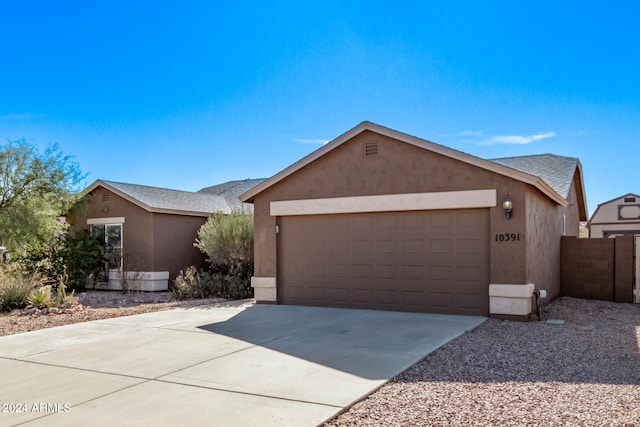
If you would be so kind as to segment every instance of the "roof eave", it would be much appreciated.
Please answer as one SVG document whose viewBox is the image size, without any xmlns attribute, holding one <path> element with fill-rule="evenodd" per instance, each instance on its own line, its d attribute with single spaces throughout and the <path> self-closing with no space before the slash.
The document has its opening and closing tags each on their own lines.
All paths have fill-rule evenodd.
<svg viewBox="0 0 640 427">
<path fill-rule="evenodd" d="M 187 216 L 208 217 L 216 213 L 227 213 L 221 210 L 210 212 L 190 211 L 170 209 L 160 208 L 151 208 L 148 212 L 164 214 L 178 215 Z"/>
</svg>

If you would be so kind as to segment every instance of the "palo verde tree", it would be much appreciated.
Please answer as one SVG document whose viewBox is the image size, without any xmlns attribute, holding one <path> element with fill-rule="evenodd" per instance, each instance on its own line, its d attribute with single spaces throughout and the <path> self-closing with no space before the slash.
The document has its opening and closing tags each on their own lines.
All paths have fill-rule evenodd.
<svg viewBox="0 0 640 427">
<path fill-rule="evenodd" d="M 77 163 L 73 162 L 72 157 L 64 155 L 56 144 L 50 145 L 42 152 L 24 140 L 16 140 L 0 145 L 0 245 L 13 249 L 40 241 L 49 241 L 63 226 L 58 220 L 74 203 L 79 186 L 84 178 Z"/>
</svg>

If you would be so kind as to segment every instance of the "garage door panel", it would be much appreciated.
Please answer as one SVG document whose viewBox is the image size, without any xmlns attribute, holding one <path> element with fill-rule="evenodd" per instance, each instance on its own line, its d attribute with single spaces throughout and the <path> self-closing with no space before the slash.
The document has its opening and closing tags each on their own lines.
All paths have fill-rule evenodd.
<svg viewBox="0 0 640 427">
<path fill-rule="evenodd" d="M 429 292 L 427 300 L 427 304 L 433 309 L 440 309 L 452 307 L 454 302 L 452 296 L 451 292 Z"/>
<path fill-rule="evenodd" d="M 462 211 L 432 211 L 281 217 L 278 238 L 278 295 L 280 303 L 418 311 L 488 315 L 488 210 L 474 209 Z"/>
<path fill-rule="evenodd" d="M 329 247 L 329 251 L 328 255 L 332 256 L 333 255 L 344 255 L 349 253 L 350 246 L 350 242 L 345 240 L 331 240 Z"/>
<path fill-rule="evenodd" d="M 373 275 L 374 266 L 370 264 L 357 264 L 352 266 L 351 270 L 352 272 L 353 278 L 361 278 L 372 279 Z"/>
<path fill-rule="evenodd" d="M 398 279 L 398 265 L 376 265 L 376 279 Z"/>
<path fill-rule="evenodd" d="M 402 265 L 401 269 L 402 273 L 400 279 L 401 279 L 407 282 L 416 281 L 423 281 L 425 277 L 425 265 Z"/>
<path fill-rule="evenodd" d="M 327 242 L 323 240 L 324 241 L 316 240 L 311 240 L 306 248 L 307 255 L 312 256 L 322 256 L 326 255 L 327 249 L 326 251 Z"/>
<path fill-rule="evenodd" d="M 447 228 L 451 228 L 453 224 L 453 218 L 449 212 L 443 212 L 433 212 L 428 218 L 430 219 L 429 224 L 432 228 L 436 229 Z"/>
<path fill-rule="evenodd" d="M 351 247 L 353 255 L 371 255 L 373 252 L 373 241 L 369 240 L 354 240 Z"/>
<path fill-rule="evenodd" d="M 312 279 L 318 280 L 319 279 L 325 279 L 327 275 L 326 274 L 326 268 L 325 264 L 311 264 L 307 266 L 307 273 L 309 278 Z"/>
<path fill-rule="evenodd" d="M 375 223 L 377 230 L 382 231 L 386 228 L 388 229 L 397 230 L 399 225 L 399 219 L 397 216 L 383 215 L 379 215 L 375 217 L 376 219 Z"/>
<path fill-rule="evenodd" d="M 350 277 L 350 266 L 345 264 L 331 264 L 329 267 L 329 273 L 332 279 L 346 279 Z"/>
<path fill-rule="evenodd" d="M 455 269 L 455 277 L 456 281 L 462 282 L 469 281 L 474 282 L 474 283 L 478 281 L 479 277 L 481 277 L 481 268 L 478 266 L 468 266 L 460 266 Z"/>
<path fill-rule="evenodd" d="M 412 307 L 420 309 L 424 304 L 424 291 L 408 291 L 406 290 L 401 293 L 401 298 L 400 305 L 404 306 Z"/>
<path fill-rule="evenodd" d="M 412 240 L 402 240 L 402 246 L 403 250 L 402 253 L 407 255 L 414 254 L 424 254 L 424 250 L 425 243 L 423 239 L 414 239 Z"/>
<path fill-rule="evenodd" d="M 432 265 L 429 269 L 429 277 L 430 281 L 443 281 L 449 283 L 453 278 L 453 270 L 451 266 L 444 266 Z"/>
<path fill-rule="evenodd" d="M 398 253 L 398 241 L 389 239 L 390 240 L 380 240 L 376 241 L 376 255 L 394 255 Z"/>
<path fill-rule="evenodd" d="M 317 287 L 313 286 L 315 287 L 309 287 L 307 297 L 312 301 L 324 301 L 326 298 L 326 289 L 322 287 Z"/>
<path fill-rule="evenodd" d="M 360 304 L 370 304 L 374 302 L 374 291 L 369 288 L 364 288 L 362 289 L 356 288 L 352 289 L 353 301 Z"/>
</svg>

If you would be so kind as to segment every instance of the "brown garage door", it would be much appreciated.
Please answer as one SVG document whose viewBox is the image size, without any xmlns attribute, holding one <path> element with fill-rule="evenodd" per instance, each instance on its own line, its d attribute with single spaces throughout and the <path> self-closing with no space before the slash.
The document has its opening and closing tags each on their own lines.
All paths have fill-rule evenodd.
<svg viewBox="0 0 640 427">
<path fill-rule="evenodd" d="M 404 311 L 488 315 L 489 254 L 488 256 L 488 209 L 458 210 L 296 216 L 280 217 L 278 240 L 278 298 L 280 303 L 289 304 L 363 308 Z"/>
</svg>

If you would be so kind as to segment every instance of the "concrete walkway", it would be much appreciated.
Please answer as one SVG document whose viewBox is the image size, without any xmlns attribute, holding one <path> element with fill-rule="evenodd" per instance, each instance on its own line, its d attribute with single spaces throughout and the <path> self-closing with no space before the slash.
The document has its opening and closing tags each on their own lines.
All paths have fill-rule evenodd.
<svg viewBox="0 0 640 427">
<path fill-rule="evenodd" d="M 65 326 L 0 338 L 0 426 L 23 425 L 30 426 L 237 426 L 274 425 L 311 426 L 319 424 L 366 395 L 446 342 L 483 322 L 484 318 L 478 317 L 307 307 L 243 304 L 224 307 L 180 309 Z"/>
</svg>

